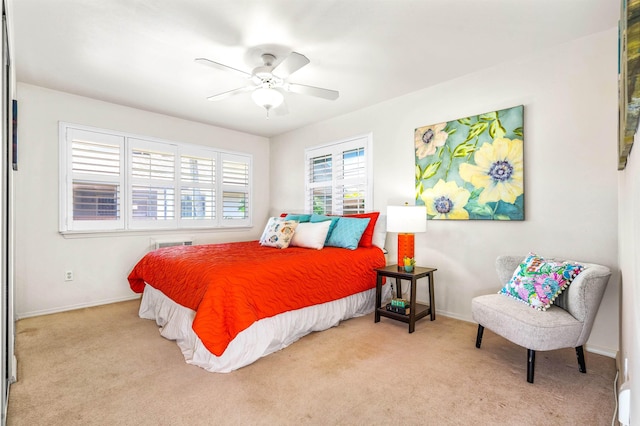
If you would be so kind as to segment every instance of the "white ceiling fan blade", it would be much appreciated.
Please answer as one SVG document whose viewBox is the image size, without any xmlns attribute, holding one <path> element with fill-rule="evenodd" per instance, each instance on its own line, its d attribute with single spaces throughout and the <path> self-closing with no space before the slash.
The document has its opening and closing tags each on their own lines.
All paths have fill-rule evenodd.
<svg viewBox="0 0 640 426">
<path fill-rule="evenodd" d="M 207 96 L 207 100 L 212 101 L 217 101 L 228 98 L 237 94 L 238 94 L 254 90 L 257 87 L 253 86 L 247 86 L 235 89 L 215 95 L 208 97 Z"/>
<path fill-rule="evenodd" d="M 309 63 L 309 59 L 305 56 L 296 52 L 293 52 L 288 56 L 277 66 L 272 70 L 273 74 L 283 79 L 285 79 L 290 75 Z"/>
<path fill-rule="evenodd" d="M 317 97 L 329 100 L 336 100 L 339 96 L 339 92 L 334 90 L 327 89 L 311 86 L 299 84 L 290 83 L 285 85 L 285 89 L 290 92 Z"/>
<path fill-rule="evenodd" d="M 251 74 L 246 72 L 211 60 L 204 58 L 196 58 L 194 62 L 207 66 L 224 71 L 229 71 L 235 73 L 240 76 L 246 78 L 251 78 Z"/>
</svg>

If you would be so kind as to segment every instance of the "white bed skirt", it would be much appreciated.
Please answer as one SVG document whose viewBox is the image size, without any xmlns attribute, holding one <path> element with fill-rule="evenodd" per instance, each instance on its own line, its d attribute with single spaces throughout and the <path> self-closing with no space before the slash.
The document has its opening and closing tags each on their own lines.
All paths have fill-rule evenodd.
<svg viewBox="0 0 640 426">
<path fill-rule="evenodd" d="M 182 352 L 187 363 L 195 365 L 212 372 L 230 372 L 250 364 L 262 357 L 284 348 L 313 331 L 322 331 L 337 325 L 343 320 L 364 315 L 373 311 L 375 302 L 375 288 L 335 301 L 287 312 L 258 321 L 237 335 L 221 356 L 216 356 L 209 352 L 192 329 L 192 323 L 196 312 L 178 304 L 150 285 L 146 283 L 138 315 L 142 318 L 155 320 L 163 337 L 176 341 Z M 386 301 L 390 298 L 390 286 L 386 283 L 383 287 L 382 299 Z"/>
</svg>

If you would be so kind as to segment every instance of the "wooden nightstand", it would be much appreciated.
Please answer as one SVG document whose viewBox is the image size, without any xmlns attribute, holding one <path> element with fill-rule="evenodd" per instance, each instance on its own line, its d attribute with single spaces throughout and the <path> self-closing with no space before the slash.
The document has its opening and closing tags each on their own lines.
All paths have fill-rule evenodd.
<svg viewBox="0 0 640 426">
<path fill-rule="evenodd" d="M 437 270 L 436 268 L 430 268 L 415 266 L 413 272 L 406 272 L 403 268 L 396 265 L 391 265 L 384 268 L 380 268 L 376 269 L 377 275 L 376 294 L 375 317 L 375 323 L 379 322 L 381 316 L 390 318 L 410 324 L 409 325 L 409 334 L 415 331 L 415 322 L 425 316 L 430 315 L 431 321 L 435 320 L 434 281 L 433 272 Z M 407 280 L 411 282 L 410 297 L 410 310 L 408 315 L 404 315 L 386 310 L 382 305 L 382 281 L 383 277 L 395 278 L 396 282 L 396 290 L 398 295 L 402 294 L 401 280 Z M 416 289 L 417 279 L 427 277 L 429 284 L 428 288 L 429 294 L 429 305 L 420 304 L 416 302 Z"/>
</svg>

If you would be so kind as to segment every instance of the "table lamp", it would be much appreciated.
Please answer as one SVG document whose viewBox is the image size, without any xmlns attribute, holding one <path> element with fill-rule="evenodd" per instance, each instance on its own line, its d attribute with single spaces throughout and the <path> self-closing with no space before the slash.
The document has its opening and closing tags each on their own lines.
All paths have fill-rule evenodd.
<svg viewBox="0 0 640 426">
<path fill-rule="evenodd" d="M 420 232 L 425 232 L 427 223 L 427 212 L 425 206 L 410 206 L 406 202 L 404 206 L 387 206 L 387 232 L 398 232 L 398 266 L 402 268 L 404 257 L 414 258 L 414 234 Z"/>
</svg>

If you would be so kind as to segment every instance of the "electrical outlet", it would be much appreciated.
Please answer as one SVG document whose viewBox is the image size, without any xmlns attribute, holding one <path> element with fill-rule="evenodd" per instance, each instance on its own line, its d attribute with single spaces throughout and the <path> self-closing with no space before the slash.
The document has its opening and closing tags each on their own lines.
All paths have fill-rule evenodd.
<svg viewBox="0 0 640 426">
<path fill-rule="evenodd" d="M 65 281 L 73 281 L 74 278 L 73 271 L 69 270 L 65 272 Z"/>
</svg>

